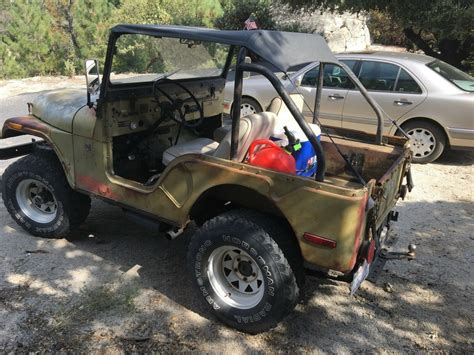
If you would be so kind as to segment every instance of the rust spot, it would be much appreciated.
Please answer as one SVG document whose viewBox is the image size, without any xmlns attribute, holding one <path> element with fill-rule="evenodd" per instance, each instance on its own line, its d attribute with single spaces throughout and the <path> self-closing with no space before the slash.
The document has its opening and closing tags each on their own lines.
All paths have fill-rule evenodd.
<svg viewBox="0 0 474 355">
<path fill-rule="evenodd" d="M 103 196 L 116 201 L 120 200 L 120 197 L 116 194 L 114 194 L 109 186 L 96 180 L 89 176 L 81 175 L 77 175 L 76 179 L 78 187 L 86 191 Z"/>
</svg>

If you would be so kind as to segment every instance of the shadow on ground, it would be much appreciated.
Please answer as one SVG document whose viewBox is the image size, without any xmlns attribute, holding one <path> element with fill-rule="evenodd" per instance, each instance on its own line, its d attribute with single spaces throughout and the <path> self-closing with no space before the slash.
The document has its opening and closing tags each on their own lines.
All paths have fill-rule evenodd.
<svg viewBox="0 0 474 355">
<path fill-rule="evenodd" d="M 474 259 L 473 208 L 471 201 L 404 202 L 399 206 L 400 220 L 393 231 L 399 236 L 399 247 L 414 241 L 419 247 L 416 261 L 389 262 L 376 285 L 365 283 L 355 297 L 348 297 L 348 284 L 328 279 L 308 277 L 301 303 L 292 314 L 273 330 L 256 336 L 250 336 L 225 327 L 212 316 L 195 291 L 186 271 L 186 248 L 195 227 L 191 226 L 182 236 L 172 241 L 128 221 L 120 209 L 95 200 L 90 215 L 84 225 L 65 240 L 51 241 L 28 236 L 7 216 L 4 206 L 0 210 L 3 226 L 0 230 L 2 264 L 0 296 L 0 345 L 7 351 L 27 351 L 90 350 L 105 347 L 131 351 L 168 351 L 189 350 L 212 351 L 304 351 L 361 352 L 439 350 L 443 351 L 472 352 L 474 282 L 471 264 Z M 445 156 L 439 164 L 454 164 L 469 165 L 473 155 L 460 156 Z M 138 278 L 125 282 L 122 277 L 138 269 Z"/>
</svg>

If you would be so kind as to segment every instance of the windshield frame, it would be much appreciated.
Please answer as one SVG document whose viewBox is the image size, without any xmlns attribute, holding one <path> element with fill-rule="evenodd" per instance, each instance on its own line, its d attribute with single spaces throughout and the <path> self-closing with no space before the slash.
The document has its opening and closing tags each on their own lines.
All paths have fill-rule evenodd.
<svg viewBox="0 0 474 355">
<path fill-rule="evenodd" d="M 459 89 L 465 92 L 470 92 L 470 93 L 474 92 L 474 78 L 470 76 L 470 75 L 459 69 L 449 64 L 438 59 L 436 59 L 432 61 L 426 64 L 426 65 L 430 70 L 457 87 Z M 461 76 L 466 78 L 466 81 L 472 81 L 473 85 L 473 89 L 469 90 L 462 86 L 453 79 L 443 73 L 436 70 L 431 66 L 439 63 L 442 65 L 447 67 L 448 69 L 452 70 L 457 74 L 461 75 Z"/>
<path fill-rule="evenodd" d="M 122 89 L 138 87 L 146 87 L 151 85 L 154 81 L 149 81 L 126 83 L 113 83 L 110 79 L 112 72 L 113 61 L 115 54 L 115 48 L 117 40 L 124 34 L 131 34 L 129 33 L 123 33 L 111 32 L 108 43 L 101 86 L 99 100 L 107 101 L 114 89 Z M 228 53 L 221 74 L 217 76 L 208 76 L 177 79 L 173 79 L 179 82 L 187 82 L 200 81 L 210 79 L 218 79 L 220 78 L 225 80 L 230 67 L 233 54 L 235 50 L 235 46 L 231 45 L 228 45 Z M 185 37 L 164 37 L 140 33 L 132 33 L 132 35 L 144 35 L 159 38 L 167 38 L 188 39 Z M 225 42 L 221 44 L 227 45 Z M 221 43 L 219 42 L 211 42 L 214 43 Z"/>
</svg>

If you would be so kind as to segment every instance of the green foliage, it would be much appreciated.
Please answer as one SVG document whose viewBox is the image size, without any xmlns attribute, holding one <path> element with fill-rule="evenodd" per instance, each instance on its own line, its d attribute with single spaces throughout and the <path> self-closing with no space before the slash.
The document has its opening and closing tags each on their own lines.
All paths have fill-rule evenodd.
<svg viewBox="0 0 474 355">
<path fill-rule="evenodd" d="M 114 22 L 119 23 L 128 23 L 151 24 L 170 24 L 172 19 L 170 14 L 167 12 L 166 8 L 161 1 L 151 0 L 123 0 L 121 4 L 114 13 Z"/>
<path fill-rule="evenodd" d="M 223 16 L 217 19 L 215 22 L 216 27 L 223 29 L 231 29 L 236 30 L 243 29 L 245 20 L 247 20 L 251 14 L 256 18 L 257 25 L 261 29 L 275 29 L 275 24 L 271 15 L 271 8 L 272 0 L 228 0 L 223 2 Z"/>
<path fill-rule="evenodd" d="M 162 1 L 163 6 L 172 17 L 172 23 L 178 25 L 187 25 L 196 26 L 213 27 L 213 22 L 215 18 L 222 16 L 223 10 L 221 4 L 218 0 L 169 0 L 167 1 Z"/>
<path fill-rule="evenodd" d="M 370 33 L 372 39 L 374 43 L 386 45 L 391 45 L 400 46 L 404 47 L 409 45 L 403 33 L 403 27 L 400 26 L 400 24 L 393 20 L 386 14 L 382 12 L 378 11 L 371 11 L 369 14 L 369 19 L 367 23 Z"/>
<path fill-rule="evenodd" d="M 103 58 L 105 51 L 110 20 L 113 7 L 107 2 L 88 0 L 47 0 L 43 1 L 33 0 L 18 0 L 10 3 L 3 3 L 3 9 L 9 18 L 4 25 L 4 29 L 0 34 L 0 74 L 2 78 L 9 78 L 39 75 L 72 75 L 82 72 L 84 58 L 91 57 Z"/>
<path fill-rule="evenodd" d="M 283 0 L 293 6 L 300 6 L 321 7 L 337 11 L 350 11 L 354 12 L 367 11 L 377 11 L 384 14 L 393 21 L 411 43 L 429 55 L 434 56 L 458 67 L 466 69 L 474 56 L 474 41 L 472 27 L 474 20 L 474 4 L 472 0 L 419 0 L 415 1 L 409 0 Z"/>
<path fill-rule="evenodd" d="M 8 20 L 0 37 L 0 74 L 2 78 L 9 77 L 22 77 L 28 75 L 44 75 L 54 72 L 56 61 L 55 44 L 58 39 L 58 35 L 50 30 L 50 26 L 51 18 L 42 4 L 38 2 L 26 3 L 28 2 L 17 1 L 10 4 L 4 8 L 8 13 Z"/>
</svg>

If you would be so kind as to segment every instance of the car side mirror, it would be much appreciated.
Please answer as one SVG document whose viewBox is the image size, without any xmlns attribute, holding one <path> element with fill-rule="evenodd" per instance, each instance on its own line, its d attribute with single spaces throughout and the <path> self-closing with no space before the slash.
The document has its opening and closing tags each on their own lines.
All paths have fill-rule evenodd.
<svg viewBox="0 0 474 355">
<path fill-rule="evenodd" d="M 303 76 L 301 75 L 297 76 L 294 80 L 294 83 L 295 87 L 300 87 L 302 83 Z"/>
<path fill-rule="evenodd" d="M 90 96 L 95 94 L 99 92 L 100 87 L 100 83 L 99 66 L 97 59 L 86 59 L 85 62 L 85 71 L 87 91 L 87 103 L 89 107 L 92 107 Z"/>
</svg>

